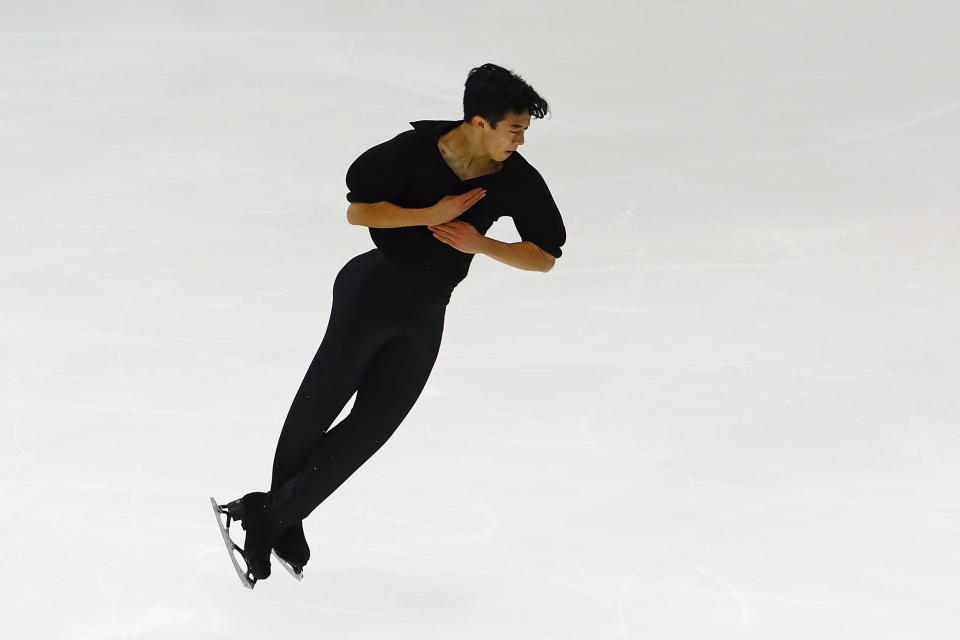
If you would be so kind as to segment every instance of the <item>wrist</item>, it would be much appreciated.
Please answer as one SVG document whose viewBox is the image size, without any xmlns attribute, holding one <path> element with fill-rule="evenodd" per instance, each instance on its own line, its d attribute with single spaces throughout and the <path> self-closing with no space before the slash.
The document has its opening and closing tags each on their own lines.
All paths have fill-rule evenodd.
<svg viewBox="0 0 960 640">
<path fill-rule="evenodd" d="M 479 242 L 479 248 L 477 253 L 491 257 L 495 257 L 493 254 L 497 245 L 504 244 L 494 239 L 484 235 L 481 235 Z"/>
<path fill-rule="evenodd" d="M 419 209 L 416 214 L 419 219 L 422 226 L 428 226 L 437 224 L 435 218 L 434 207 L 430 206 L 425 208 Z"/>
</svg>

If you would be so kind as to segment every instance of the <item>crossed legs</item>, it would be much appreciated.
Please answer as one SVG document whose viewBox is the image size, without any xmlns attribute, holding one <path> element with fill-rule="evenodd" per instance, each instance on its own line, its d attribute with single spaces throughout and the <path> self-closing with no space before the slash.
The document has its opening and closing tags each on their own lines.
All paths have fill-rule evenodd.
<svg viewBox="0 0 960 640">
<path fill-rule="evenodd" d="M 405 326 L 401 332 L 378 346 L 344 340 L 334 332 L 328 331 L 297 393 L 280 436 L 274 461 L 271 491 L 281 534 L 284 530 L 296 526 L 347 479 L 389 439 L 415 404 L 431 372 L 439 350 L 444 318 L 442 309 L 416 324 Z M 355 390 L 357 395 L 350 413 L 334 427 L 326 429 L 340 412 Z"/>
</svg>

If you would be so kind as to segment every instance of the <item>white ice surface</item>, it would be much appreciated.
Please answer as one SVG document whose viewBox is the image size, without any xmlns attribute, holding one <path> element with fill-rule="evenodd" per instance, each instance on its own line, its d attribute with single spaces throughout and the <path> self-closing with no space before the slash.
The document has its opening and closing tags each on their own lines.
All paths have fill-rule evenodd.
<svg viewBox="0 0 960 640">
<path fill-rule="evenodd" d="M 706 0 L 675 2 L 165 2 L 4 2 L 0 4 L 0 586 L 0 636 L 14 638 L 484 639 L 951 639 L 960 637 L 960 55 L 957 2 Z M 302 584 L 280 569 L 250 592 L 242 588 L 227 558 L 208 503 L 266 489 L 279 426 L 326 327 L 333 277 L 347 259 L 373 246 L 365 229 L 347 224 L 344 173 L 353 157 L 422 118 L 458 118 L 466 71 L 488 60 L 516 70 L 550 101 L 552 117 L 533 121 L 522 152 L 546 178 L 565 217 L 569 240 L 551 273 L 520 271 L 480 255 L 450 303 L 441 355 L 420 401 L 390 441 L 304 523 L 313 554 Z M 487 233 L 506 242 L 520 239 L 508 217 Z"/>
</svg>

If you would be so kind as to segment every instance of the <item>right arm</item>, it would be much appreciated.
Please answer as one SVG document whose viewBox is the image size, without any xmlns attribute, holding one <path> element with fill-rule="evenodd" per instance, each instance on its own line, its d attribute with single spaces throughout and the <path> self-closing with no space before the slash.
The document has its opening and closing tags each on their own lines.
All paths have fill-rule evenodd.
<svg viewBox="0 0 960 640">
<path fill-rule="evenodd" d="M 440 225 L 455 219 L 484 196 L 486 192 L 484 188 L 478 187 L 462 194 L 445 196 L 432 206 L 424 208 L 404 208 L 387 201 L 369 203 L 353 202 L 348 206 L 347 219 L 350 224 L 378 228 L 394 228 L 398 227 Z"/>
<path fill-rule="evenodd" d="M 347 219 L 350 224 L 376 228 L 390 228 L 436 224 L 432 215 L 432 207 L 417 209 L 404 208 L 387 201 L 371 203 L 354 202 L 350 204 L 347 211 Z"/>
</svg>

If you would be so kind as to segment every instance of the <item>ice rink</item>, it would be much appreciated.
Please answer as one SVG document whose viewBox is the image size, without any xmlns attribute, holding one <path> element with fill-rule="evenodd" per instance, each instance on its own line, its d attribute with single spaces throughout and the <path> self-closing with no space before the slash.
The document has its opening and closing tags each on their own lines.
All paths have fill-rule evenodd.
<svg viewBox="0 0 960 640">
<path fill-rule="evenodd" d="M 770 0 L 455 2 L 0 1 L 0 549 L 0 636 L 27 639 L 147 639 L 674 640 L 951 639 L 960 637 L 960 11 L 956 1 Z M 543 174 L 564 217 L 568 239 L 552 272 L 523 271 L 479 254 L 449 304 L 441 352 L 421 399 L 388 443 L 303 523 L 313 555 L 299 583 L 274 561 L 272 577 L 244 590 L 228 559 L 209 504 L 268 489 L 274 450 L 286 412 L 325 331 L 334 277 L 348 259 L 374 247 L 366 228 L 347 224 L 344 172 L 358 154 L 424 119 L 459 119 L 465 75 L 486 61 L 514 70 L 550 102 L 551 117 L 532 122 L 520 153 Z M 504 216 L 486 234 L 504 242 L 520 241 L 511 219 Z"/>
</svg>

